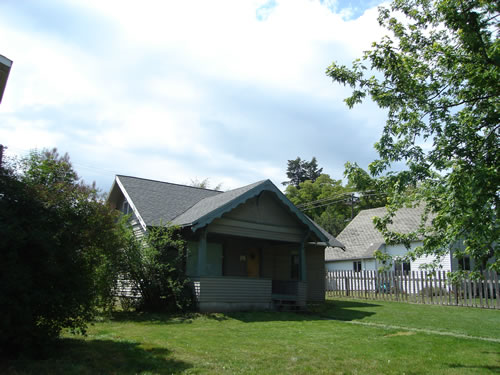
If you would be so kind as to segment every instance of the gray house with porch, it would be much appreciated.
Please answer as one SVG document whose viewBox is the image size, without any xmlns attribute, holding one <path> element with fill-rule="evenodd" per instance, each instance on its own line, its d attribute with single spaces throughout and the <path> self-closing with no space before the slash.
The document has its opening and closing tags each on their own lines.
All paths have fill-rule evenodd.
<svg viewBox="0 0 500 375">
<path fill-rule="evenodd" d="M 295 207 L 271 181 L 264 180 L 236 189 L 224 192 L 127 176 L 117 175 L 107 200 L 113 207 L 131 215 L 131 222 L 137 236 L 142 236 L 150 227 L 168 224 L 179 226 L 190 250 L 186 264 L 186 272 L 192 281 L 200 311 L 223 311 L 249 309 L 269 309 L 284 305 L 302 307 L 308 302 L 319 302 L 325 299 L 325 250 L 326 246 L 339 247 L 344 246 Z"/>
</svg>

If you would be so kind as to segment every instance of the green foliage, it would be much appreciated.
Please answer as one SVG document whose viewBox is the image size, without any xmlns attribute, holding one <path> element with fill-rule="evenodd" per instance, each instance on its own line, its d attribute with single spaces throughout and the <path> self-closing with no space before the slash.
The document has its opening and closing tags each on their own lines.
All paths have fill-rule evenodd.
<svg viewBox="0 0 500 375">
<path fill-rule="evenodd" d="M 330 233 L 335 236 L 339 234 L 347 224 L 360 210 L 370 208 L 383 206 L 385 203 L 385 194 L 382 195 L 371 189 L 375 185 L 357 185 L 355 181 L 351 181 L 345 186 L 342 185 L 342 181 L 331 179 L 329 175 L 325 174 L 321 174 L 315 181 L 307 180 L 300 183 L 298 188 L 292 185 L 287 186 L 285 193 L 287 197 L 305 213 Z M 358 186 L 368 189 L 366 193 L 356 193 Z M 358 169 L 366 174 L 363 170 L 356 166 Z"/>
<path fill-rule="evenodd" d="M 332 63 L 326 73 L 335 81 L 351 87 L 354 94 L 345 100 L 349 108 L 369 97 L 387 112 L 387 119 L 381 138 L 375 145 L 380 157 L 369 166 L 372 176 L 381 176 L 379 184 L 384 186 L 390 197 L 388 217 L 375 223 L 387 240 L 408 242 L 410 237 L 388 231 L 387 226 L 394 211 L 403 206 L 425 205 L 424 223 L 427 215 L 432 215 L 432 230 L 423 226 L 413 237 L 425 237 L 424 245 L 415 251 L 414 255 L 434 254 L 441 255 L 456 244 L 457 240 L 464 239 L 465 250 L 457 249 L 456 256 L 471 255 L 478 267 L 484 267 L 488 258 L 495 257 L 496 261 L 489 267 L 500 272 L 500 224 L 499 220 L 500 150 L 499 138 L 500 76 L 499 4 L 494 1 L 473 0 L 469 1 L 447 0 L 432 1 L 422 0 L 395 0 L 390 9 L 380 8 L 378 22 L 392 34 L 378 42 L 349 68 Z M 395 162 L 405 162 L 407 167 L 403 171 L 386 173 Z"/>
<path fill-rule="evenodd" d="M 222 183 L 217 184 L 214 188 L 211 188 L 211 183 L 209 178 L 206 178 L 200 181 L 198 178 L 193 179 L 195 180 L 191 179 L 190 186 L 206 189 L 219 190 L 223 189 L 222 188 Z"/>
<path fill-rule="evenodd" d="M 293 185 L 287 186 L 285 193 L 287 197 L 305 213 L 326 230 L 335 236 L 344 228 L 351 216 L 351 209 L 349 205 L 349 195 L 345 194 L 350 190 L 344 187 L 341 180 L 332 180 L 328 174 L 322 174 L 315 181 L 307 180 L 300 183 L 298 188 Z"/>
<path fill-rule="evenodd" d="M 318 168 L 317 159 L 314 157 L 308 162 L 298 157 L 294 160 L 288 160 L 287 175 L 289 180 L 282 183 L 283 185 L 287 186 L 295 186 L 296 188 L 300 188 L 300 183 L 304 182 L 308 180 L 314 182 L 321 174 L 323 168 Z"/>
<path fill-rule="evenodd" d="M 22 351 L 26 354 L 43 355 L 49 342 L 57 337 L 63 328 L 84 332 L 87 322 L 95 316 L 98 308 L 110 306 L 116 273 L 112 271 L 121 243 L 121 232 L 114 213 L 102 203 L 95 188 L 82 183 L 72 168 L 67 155 L 60 157 L 55 150 L 40 153 L 33 152 L 19 163 L 17 170 L 2 170 L 0 174 L 0 261 L 0 298 L 3 307 L 0 311 L 0 356 L 18 355 Z"/>
<path fill-rule="evenodd" d="M 143 240 L 136 238 L 132 230 L 128 230 L 127 243 L 123 250 L 123 255 L 121 271 L 122 277 L 132 283 L 133 290 L 139 294 L 138 309 L 146 311 L 185 311 L 195 308 L 195 302 L 191 287 L 184 270 L 187 256 L 187 243 L 181 235 L 179 228 L 171 226 L 150 227 Z"/>
</svg>

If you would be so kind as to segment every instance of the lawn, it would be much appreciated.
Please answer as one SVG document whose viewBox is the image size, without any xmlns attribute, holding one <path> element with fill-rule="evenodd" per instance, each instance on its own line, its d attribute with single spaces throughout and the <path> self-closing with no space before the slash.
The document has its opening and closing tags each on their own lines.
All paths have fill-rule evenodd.
<svg viewBox="0 0 500 375">
<path fill-rule="evenodd" d="M 87 338 L 66 334 L 52 357 L 42 361 L 17 360 L 0 364 L 0 372 L 10 374 L 191 374 L 450 374 L 500 373 L 500 311 L 443 306 L 413 305 L 387 301 L 327 300 L 324 305 L 311 307 L 310 312 L 302 314 L 270 312 L 254 312 L 184 316 L 180 317 L 165 315 L 118 313 L 111 319 L 98 322 L 90 327 Z"/>
</svg>

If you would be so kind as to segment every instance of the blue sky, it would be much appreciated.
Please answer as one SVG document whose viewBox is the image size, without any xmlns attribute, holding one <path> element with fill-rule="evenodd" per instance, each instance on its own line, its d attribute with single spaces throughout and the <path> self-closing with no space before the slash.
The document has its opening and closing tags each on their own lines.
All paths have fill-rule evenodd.
<svg viewBox="0 0 500 375">
<path fill-rule="evenodd" d="M 25 155 L 28 150 L 57 147 L 61 153 L 68 152 L 78 173 L 88 182 L 95 181 L 103 191 L 108 191 L 116 173 L 185 184 L 208 177 L 213 185 L 221 183 L 224 190 L 269 178 L 280 187 L 285 178 L 287 159 L 317 157 L 321 167 L 334 178 L 342 178 L 344 162 L 355 161 L 364 167 L 377 156 L 372 145 L 380 138 L 385 114 L 370 102 L 349 110 L 343 102 L 349 91 L 331 82 L 325 74 L 326 67 L 333 61 L 348 64 L 384 34 L 376 22 L 377 1 L 275 0 L 152 1 L 50 0 L 0 1 L 0 53 L 14 62 L 0 109 L 0 142 L 8 147 L 7 155 Z"/>
</svg>

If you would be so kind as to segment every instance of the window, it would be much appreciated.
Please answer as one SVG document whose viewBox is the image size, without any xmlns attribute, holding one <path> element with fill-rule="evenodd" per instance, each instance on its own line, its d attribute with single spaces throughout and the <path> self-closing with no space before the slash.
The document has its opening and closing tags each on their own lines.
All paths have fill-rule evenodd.
<svg viewBox="0 0 500 375">
<path fill-rule="evenodd" d="M 471 270 L 470 263 L 470 259 L 469 255 L 458 259 L 459 267 L 460 270 L 465 270 L 469 271 Z"/>
<path fill-rule="evenodd" d="M 124 200 L 124 201 L 122 205 L 122 209 L 121 211 L 126 215 L 128 214 L 132 211 L 130 206 L 127 200 Z"/>
<path fill-rule="evenodd" d="M 411 271 L 411 263 L 409 262 L 396 262 L 394 266 L 394 271 L 397 272 L 402 273 L 406 273 Z"/>
<path fill-rule="evenodd" d="M 354 261 L 353 264 L 353 268 L 354 272 L 360 272 L 362 269 L 362 262 L 360 261 Z"/>
<path fill-rule="evenodd" d="M 403 262 L 402 264 L 402 268 L 403 272 L 410 272 L 411 270 L 411 266 L 410 262 Z"/>
</svg>

